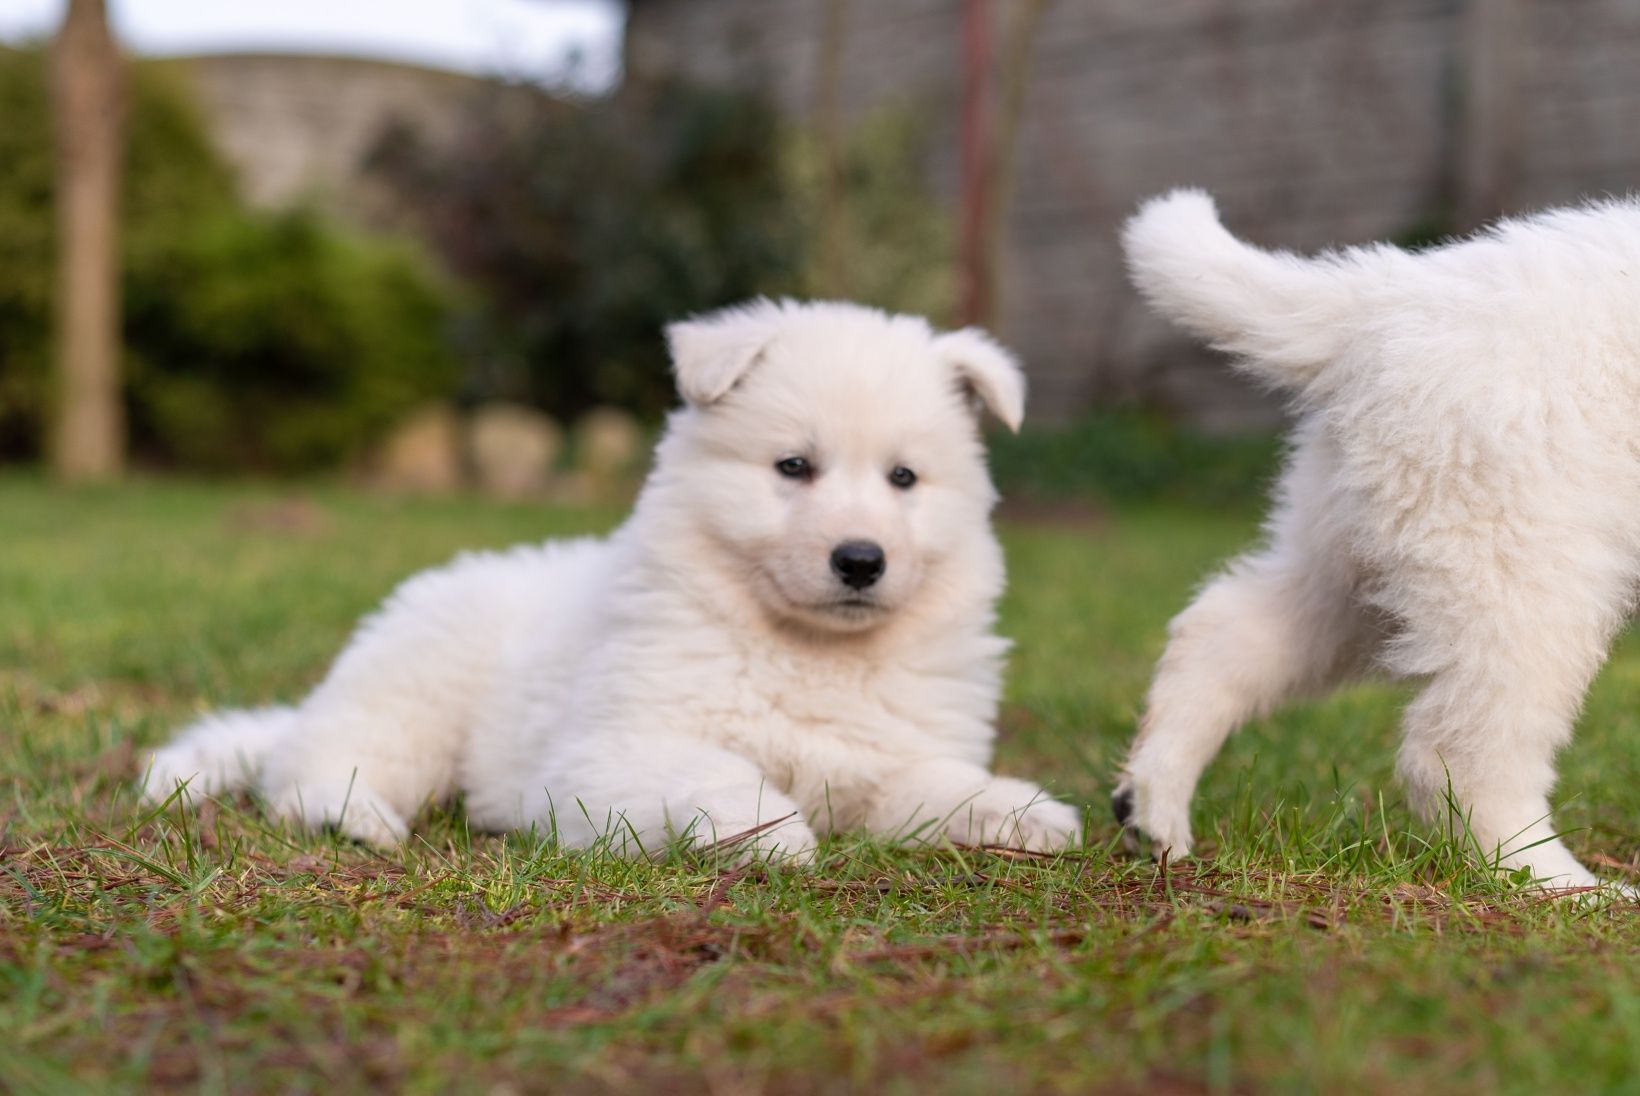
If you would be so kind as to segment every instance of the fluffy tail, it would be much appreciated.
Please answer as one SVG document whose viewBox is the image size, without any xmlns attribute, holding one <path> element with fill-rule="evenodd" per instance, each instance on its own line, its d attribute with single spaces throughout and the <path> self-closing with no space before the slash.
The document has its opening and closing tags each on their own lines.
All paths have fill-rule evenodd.
<svg viewBox="0 0 1640 1096">
<path fill-rule="evenodd" d="M 1235 238 L 1221 224 L 1212 198 L 1201 190 L 1182 189 L 1148 200 L 1124 227 L 1123 240 L 1131 278 L 1144 297 L 1160 313 L 1240 359 L 1243 367 L 1266 382 L 1285 388 L 1303 387 L 1343 350 L 1359 328 L 1363 308 L 1357 288 L 1363 283 L 1357 265 L 1363 253 L 1310 259 L 1258 249 Z"/>
<path fill-rule="evenodd" d="M 295 727 L 296 710 L 290 706 L 216 712 L 183 729 L 172 741 L 149 756 L 141 781 L 144 800 L 154 803 L 164 802 L 181 786 L 193 795 L 214 795 L 236 791 L 257 781 L 264 759 Z"/>
</svg>

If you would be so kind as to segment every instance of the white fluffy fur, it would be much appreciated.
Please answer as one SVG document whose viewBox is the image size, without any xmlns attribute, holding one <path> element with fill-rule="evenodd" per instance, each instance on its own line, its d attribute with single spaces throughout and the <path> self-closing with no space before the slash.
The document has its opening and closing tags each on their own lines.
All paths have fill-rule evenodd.
<svg viewBox="0 0 1640 1096">
<path fill-rule="evenodd" d="M 612 536 L 473 554 L 408 580 L 359 629 L 324 681 L 297 707 L 210 715 L 152 756 L 144 791 L 162 800 L 184 782 L 192 793 L 216 794 L 253 782 L 277 815 L 383 846 L 403 841 L 423 806 L 463 792 L 470 822 L 486 830 L 536 826 L 571 846 L 650 854 L 680 837 L 711 843 L 762 829 L 735 845 L 742 853 L 805 855 L 823 832 L 859 827 L 894 836 L 1058 849 L 1077 837 L 1078 814 L 1031 783 L 987 772 L 1005 643 L 991 629 L 1005 571 L 987 516 L 994 501 L 971 399 L 976 395 L 1012 425 L 1023 412 L 1023 383 L 1013 359 L 977 331 L 937 335 L 923 321 L 848 305 L 760 302 L 675 325 L 668 332 L 685 407 L 673 414 L 633 516 Z M 887 551 L 887 572 L 857 603 L 829 566 L 834 545 L 872 539 Z M 817 471 L 808 482 L 781 476 L 777 461 L 804 455 Z M 898 464 L 919 476 L 909 491 L 888 482 Z"/>
<path fill-rule="evenodd" d="M 1399 771 L 1414 801 L 1428 816 L 1443 816 L 1449 787 L 1465 823 L 1487 852 L 1558 887 L 1595 883 L 1555 835 L 1548 802 L 1555 753 L 1568 739 L 1586 689 L 1634 602 L 1640 547 L 1640 202 L 1616 201 L 1510 221 L 1470 239 L 1416 255 L 1380 245 L 1306 258 L 1257 250 L 1227 234 L 1206 194 L 1185 190 L 1150 201 L 1127 225 L 1125 243 L 1134 281 L 1158 311 L 1237 356 L 1246 372 L 1292 395 L 1301 414 L 1268 524 L 1268 545 L 1232 563 L 1174 622 L 1117 795 L 1118 810 L 1161 851 L 1189 852 L 1189 803 L 1200 774 L 1235 726 L 1297 693 L 1317 691 L 1377 666 L 1424 683 L 1405 715 Z"/>
</svg>

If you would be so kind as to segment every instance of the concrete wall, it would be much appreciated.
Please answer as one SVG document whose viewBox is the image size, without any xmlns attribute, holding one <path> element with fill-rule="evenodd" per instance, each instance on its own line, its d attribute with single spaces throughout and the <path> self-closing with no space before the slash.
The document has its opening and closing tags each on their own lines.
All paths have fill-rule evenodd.
<svg viewBox="0 0 1640 1096">
<path fill-rule="evenodd" d="M 191 80 L 215 142 L 237 173 L 244 193 L 252 203 L 273 207 L 308 199 L 345 213 L 376 220 L 384 197 L 363 177 L 362 164 L 389 125 L 404 124 L 435 144 L 452 137 L 465 101 L 483 87 L 484 81 L 463 75 L 406 65 L 339 57 L 272 55 L 210 55 L 173 61 Z"/>
<path fill-rule="evenodd" d="M 1138 399 L 1171 408 L 1204 425 L 1225 428 L 1274 420 L 1275 410 L 1213 360 L 1148 317 L 1124 283 L 1114 236 L 1121 219 L 1144 196 L 1183 183 L 1211 188 L 1234 229 L 1264 243 L 1309 248 L 1405 235 L 1449 214 L 1464 184 L 1466 33 L 1469 2 L 1520 4 L 1518 96 L 1501 112 L 1516 148 L 1510 203 L 1525 208 L 1634 187 L 1640 171 L 1640 0 L 1056 0 L 1041 24 L 1025 108 L 998 329 L 1028 360 L 1038 412 L 1064 413 L 1097 401 Z M 678 69 L 700 78 L 763 87 L 795 115 L 812 111 L 825 0 L 636 0 L 627 25 L 630 70 Z M 956 139 L 961 0 L 851 0 L 841 83 L 842 107 L 855 115 L 880 103 L 909 100 L 921 106 L 933 134 L 930 185 L 948 199 L 957 191 Z"/>
</svg>

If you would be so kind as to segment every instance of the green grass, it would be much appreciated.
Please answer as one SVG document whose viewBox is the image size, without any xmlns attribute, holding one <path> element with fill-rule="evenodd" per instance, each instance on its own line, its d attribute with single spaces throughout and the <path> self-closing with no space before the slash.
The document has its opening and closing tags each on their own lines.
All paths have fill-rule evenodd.
<svg viewBox="0 0 1640 1096">
<path fill-rule="evenodd" d="M 1070 522 L 1005 525 L 1013 577 L 1003 627 L 1017 640 L 999 754 L 1001 769 L 1042 778 L 1089 809 L 1091 847 L 1057 860 L 831 841 L 817 871 L 718 871 L 683 858 L 647 865 L 578 858 L 517 838 L 468 835 L 458 810 L 429 819 L 413 845 L 392 858 L 270 825 L 246 800 L 155 818 L 133 801 L 134 752 L 206 706 L 295 698 L 317 678 L 355 620 L 404 575 L 464 547 L 608 528 L 618 512 L 369 497 L 338 490 L 158 483 L 64 494 L 17 475 L 0 479 L 0 1092 L 46 1092 L 150 1086 L 188 1090 L 629 1091 L 1290 1091 L 1631 1090 L 1640 1071 L 1640 935 L 1632 906 L 1554 901 L 1496 880 L 1410 819 L 1391 781 L 1398 690 L 1366 686 L 1248 727 L 1211 771 L 1196 809 L 1204 859 L 1163 869 L 1119 854 L 1105 799 L 1169 618 L 1206 570 L 1254 536 L 1255 513 L 1135 507 Z M 1564 758 L 1563 822 L 1575 849 L 1630 864 L 1640 853 L 1640 648 L 1626 639 L 1596 686 L 1577 743 Z"/>
</svg>

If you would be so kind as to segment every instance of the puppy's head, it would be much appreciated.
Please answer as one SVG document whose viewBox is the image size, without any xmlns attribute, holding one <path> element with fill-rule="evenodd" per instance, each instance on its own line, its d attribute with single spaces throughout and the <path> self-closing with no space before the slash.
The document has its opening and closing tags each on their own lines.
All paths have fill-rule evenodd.
<svg viewBox="0 0 1640 1096">
<path fill-rule="evenodd" d="M 814 628 L 839 632 L 871 630 L 921 599 L 952 588 L 952 569 L 982 567 L 992 545 L 987 516 L 995 497 L 986 468 L 977 418 L 985 408 L 1014 430 L 1023 416 L 1024 380 L 1014 359 L 982 332 L 970 329 L 941 335 L 920 319 L 844 304 L 759 301 L 675 324 L 667 329 L 678 386 L 685 402 L 658 457 L 656 485 L 682 501 L 681 511 L 733 575 L 770 614 Z"/>
</svg>

